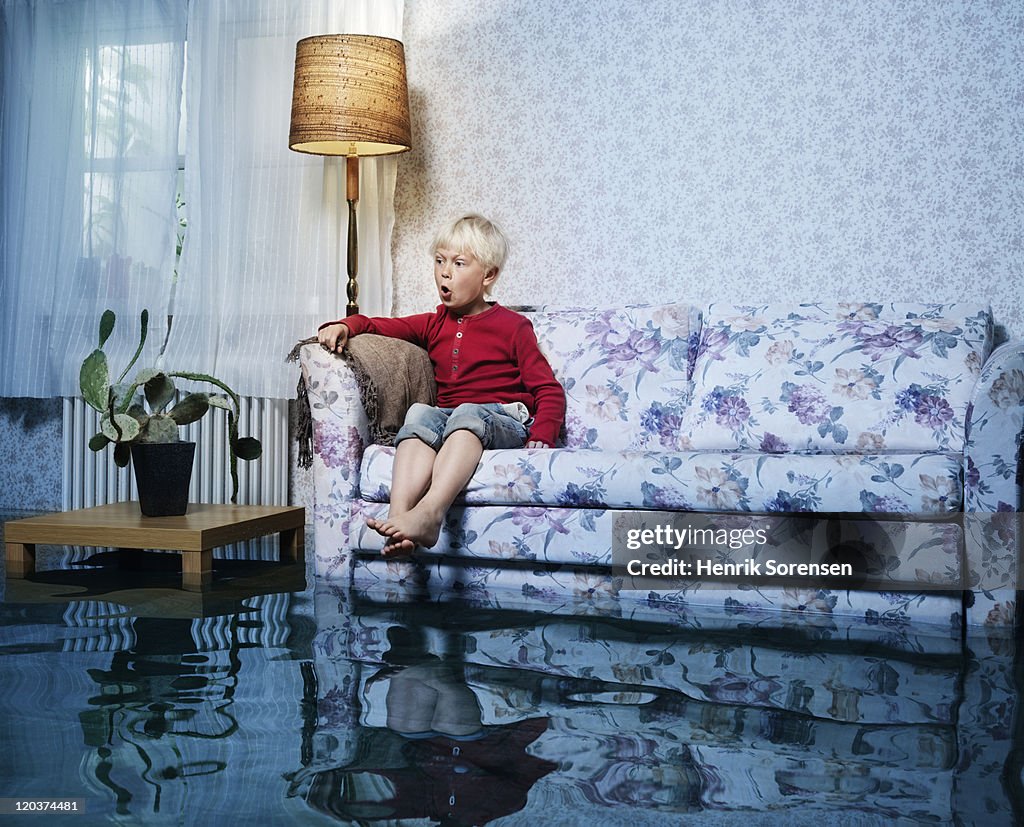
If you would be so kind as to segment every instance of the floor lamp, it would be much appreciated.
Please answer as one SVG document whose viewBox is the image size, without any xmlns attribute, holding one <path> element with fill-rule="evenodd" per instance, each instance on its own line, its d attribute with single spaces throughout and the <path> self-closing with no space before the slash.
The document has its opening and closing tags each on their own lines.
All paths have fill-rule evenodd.
<svg viewBox="0 0 1024 827">
<path fill-rule="evenodd" d="M 346 198 L 348 203 L 347 298 L 346 316 L 358 313 L 358 246 L 356 206 L 359 196 L 359 157 L 404 153 L 411 148 L 411 132 L 403 43 L 389 38 L 366 35 L 333 34 L 305 38 L 297 42 L 289 141 L 290 150 L 311 154 L 346 157 Z"/>
</svg>

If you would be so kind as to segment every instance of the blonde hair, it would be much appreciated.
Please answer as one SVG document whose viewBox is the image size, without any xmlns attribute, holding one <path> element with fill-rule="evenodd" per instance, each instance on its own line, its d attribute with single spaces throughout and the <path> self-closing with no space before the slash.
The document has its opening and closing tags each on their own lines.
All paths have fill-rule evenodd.
<svg viewBox="0 0 1024 827">
<path fill-rule="evenodd" d="M 500 272 L 504 265 L 508 255 L 508 243 L 504 234 L 496 224 L 479 214 L 469 213 L 454 220 L 442 228 L 436 235 L 431 250 L 431 255 L 441 248 L 461 252 L 472 253 L 487 273 L 493 270 Z"/>
</svg>

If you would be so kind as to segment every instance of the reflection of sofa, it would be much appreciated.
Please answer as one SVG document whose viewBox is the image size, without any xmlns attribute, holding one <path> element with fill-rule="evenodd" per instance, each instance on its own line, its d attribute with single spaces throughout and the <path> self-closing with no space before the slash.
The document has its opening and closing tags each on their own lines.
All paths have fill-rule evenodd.
<svg viewBox="0 0 1024 827">
<path fill-rule="evenodd" d="M 386 512 L 394 449 L 367 443 L 368 423 L 347 363 L 308 345 L 301 354 L 314 420 L 317 575 L 366 583 L 428 580 L 433 587 L 485 592 L 504 587 L 527 593 L 618 594 L 625 584 L 610 573 L 614 516 L 630 510 L 783 513 L 803 512 L 907 514 L 890 531 L 907 532 L 874 566 L 901 594 L 873 590 L 675 588 L 650 594 L 658 599 L 747 610 L 769 608 L 907 618 L 944 624 L 971 623 L 1004 623 L 1012 620 L 1016 562 L 1013 514 L 1019 510 L 1018 458 L 1024 409 L 1024 349 L 1009 344 L 993 352 L 993 323 L 988 309 L 971 304 L 779 304 L 760 306 L 670 304 L 609 310 L 538 311 L 530 314 L 543 350 L 566 390 L 568 408 L 563 449 L 487 451 L 463 499 L 450 513 L 438 545 L 409 563 L 385 563 L 375 554 L 381 541 L 362 521 Z M 963 511 L 979 518 L 961 526 Z"/>
<path fill-rule="evenodd" d="M 738 813 L 764 815 L 844 814 L 847 823 L 908 822 L 976 823 L 987 813 L 1008 812 L 1015 788 L 1000 781 L 1014 738 L 1013 639 L 962 636 L 959 630 L 831 617 L 779 627 L 779 614 L 737 615 L 713 612 L 672 617 L 671 607 L 565 599 L 560 606 L 515 594 L 475 605 L 398 599 L 393 588 L 348 589 L 317 583 L 318 630 L 313 647 L 319 691 L 318 713 L 304 778 L 357 772 L 380 765 L 380 752 L 366 748 L 396 738 L 390 730 L 393 681 L 411 664 L 435 657 L 472 693 L 485 732 L 548 718 L 527 751 L 559 768 L 532 783 L 522 824 L 567 807 L 594 807 L 594 823 L 605 823 L 618 814 Z M 396 641 L 416 640 L 415 655 L 396 649 Z M 409 707 L 415 698 L 404 690 L 398 694 Z"/>
</svg>

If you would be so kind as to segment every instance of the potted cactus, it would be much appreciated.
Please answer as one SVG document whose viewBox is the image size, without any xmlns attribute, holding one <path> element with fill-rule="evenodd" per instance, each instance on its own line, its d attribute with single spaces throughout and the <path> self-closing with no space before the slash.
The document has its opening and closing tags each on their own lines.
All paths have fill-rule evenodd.
<svg viewBox="0 0 1024 827">
<path fill-rule="evenodd" d="M 102 314 L 99 326 L 99 345 L 83 362 L 80 374 L 80 386 L 85 402 L 101 413 L 101 429 L 89 442 L 90 450 L 100 451 L 113 443 L 115 464 L 124 468 L 131 459 L 134 468 L 142 513 L 148 516 L 163 516 L 186 513 L 195 443 L 179 441 L 178 428 L 199 419 L 211 409 L 220 408 L 227 412 L 230 470 L 233 488 L 231 501 L 236 503 L 238 490 L 237 459 L 254 460 L 263 453 L 259 441 L 251 437 L 238 437 L 239 397 L 225 383 L 207 374 L 163 370 L 158 368 L 142 368 L 130 379 L 126 379 L 141 355 L 147 337 L 148 311 L 142 310 L 140 322 L 140 341 L 134 357 L 113 382 L 104 348 L 115 326 L 117 316 L 109 309 Z M 212 385 L 224 393 L 191 392 L 175 402 L 177 391 L 174 380 L 184 380 Z"/>
</svg>

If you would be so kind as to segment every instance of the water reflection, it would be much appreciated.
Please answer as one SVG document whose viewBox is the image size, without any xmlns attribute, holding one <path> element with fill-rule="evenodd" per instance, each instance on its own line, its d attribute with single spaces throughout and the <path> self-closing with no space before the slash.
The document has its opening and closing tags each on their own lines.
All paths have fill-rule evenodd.
<svg viewBox="0 0 1024 827">
<path fill-rule="evenodd" d="M 284 593 L 206 601 L 196 617 L 145 617 L 153 605 L 139 602 L 130 607 L 113 599 L 59 599 L 69 590 L 62 575 L 44 589 L 45 577 L 0 605 L 0 690 L 11 700 L 0 726 L 0 796 L 80 799 L 91 823 L 148 823 L 154 819 L 185 823 L 236 823 L 281 814 L 284 795 L 283 772 L 294 763 L 301 731 L 301 657 L 309 658 L 312 634 L 308 595 Z M 172 602 L 173 594 L 154 589 L 154 603 L 194 611 L 198 604 Z M 80 814 L 47 814 L 47 823 L 85 824 Z M 128 591 L 109 591 L 101 597 L 129 599 Z"/>
<path fill-rule="evenodd" d="M 195 777 L 224 771 L 227 766 L 215 741 L 231 737 L 240 726 L 231 709 L 241 664 L 237 637 L 225 652 L 200 652 L 192 636 L 192 623 L 186 620 L 137 618 L 134 624 L 136 643 L 130 650 L 114 652 L 108 669 L 89 668 L 88 672 L 98 692 L 87 700 L 90 708 L 79 713 L 85 745 L 95 750 L 83 758 L 94 779 L 114 796 L 118 814 L 129 814 L 131 801 L 152 800 L 152 813 L 168 807 L 167 797 L 183 793 L 182 782 Z M 179 745 L 181 739 L 195 739 L 198 755 L 189 759 Z"/>
<path fill-rule="evenodd" d="M 337 818 L 357 820 L 430 819 L 447 824 L 481 824 L 524 809 L 530 788 L 540 778 L 557 769 L 557 763 L 529 754 L 528 748 L 548 727 L 548 718 L 538 716 L 502 724 L 484 725 L 479 701 L 467 683 L 464 663 L 454 653 L 443 657 L 429 653 L 422 628 L 396 626 L 386 630 L 390 646 L 382 658 L 386 664 L 366 677 L 363 689 L 369 694 L 383 684 L 384 726 L 356 726 L 351 759 L 331 767 L 339 758 L 332 750 L 319 752 L 318 769 L 310 766 L 290 777 L 289 795 L 301 795 L 312 808 Z M 321 742 L 335 749 L 341 742 L 328 736 Z M 461 646 L 456 635 L 447 649 L 456 653 Z"/>
<path fill-rule="evenodd" d="M 398 599 L 391 593 L 334 593 L 328 588 L 317 603 L 319 620 L 340 608 L 335 625 L 320 624 L 313 651 L 322 682 L 317 737 L 356 733 L 350 748 L 321 757 L 294 775 L 291 794 L 305 795 L 309 806 L 343 820 L 427 817 L 452 823 L 484 823 L 500 814 L 520 811 L 523 821 L 570 807 L 580 823 L 623 824 L 641 816 L 676 824 L 684 816 L 748 812 L 762 823 L 848 815 L 858 823 L 925 822 L 1020 823 L 1020 775 L 1006 771 L 1016 755 L 1014 729 L 1020 726 L 1012 638 L 971 637 L 966 646 L 954 629 L 875 624 L 832 617 L 828 623 L 802 624 L 792 618 L 682 617 L 639 606 L 485 600 L 474 605 Z M 409 734 L 434 729 L 430 724 L 447 694 L 452 699 L 448 721 L 465 727 L 530 727 L 530 738 L 514 759 L 523 775 L 500 787 L 508 791 L 532 784 L 524 801 L 510 794 L 502 809 L 457 812 L 434 799 L 427 810 L 413 807 L 393 772 L 430 767 L 435 755 L 416 753 Z M 487 769 L 500 782 L 510 759 L 498 754 Z M 433 777 L 434 790 L 451 790 L 448 778 Z"/>
<path fill-rule="evenodd" d="M 42 605 L 9 601 L 0 608 L 0 690 L 11 700 L 0 730 L 1 795 L 85 798 L 91 824 L 168 817 L 183 823 L 424 824 L 549 824 L 557 812 L 563 824 L 676 824 L 692 818 L 748 815 L 758 823 L 917 823 L 1020 824 L 1022 747 L 1017 646 L 1013 637 L 970 636 L 965 642 L 949 630 L 867 626 L 838 618 L 811 626 L 745 617 L 678 616 L 636 605 L 504 600 L 453 602 L 347 591 L 322 583 L 313 591 L 255 596 L 192 618 L 151 618 L 112 599 L 67 599 Z"/>
</svg>

